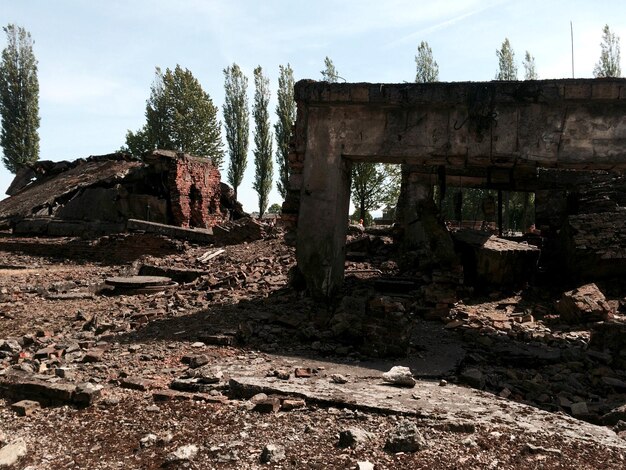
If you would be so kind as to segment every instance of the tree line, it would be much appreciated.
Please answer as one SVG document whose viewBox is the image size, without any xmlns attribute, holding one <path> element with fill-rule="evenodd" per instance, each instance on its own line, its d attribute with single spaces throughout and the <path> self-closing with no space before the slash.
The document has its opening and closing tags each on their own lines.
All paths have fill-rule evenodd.
<svg viewBox="0 0 626 470">
<path fill-rule="evenodd" d="M 218 109 L 190 71 L 177 65 L 174 70 L 157 68 L 145 111 L 146 122 L 142 128 L 135 132 L 129 130 L 126 135 L 126 143 L 122 150 L 139 156 L 148 151 L 158 148 L 182 151 L 191 154 L 210 158 L 217 167 L 223 167 L 225 156 L 221 132 L 222 124 L 218 119 Z M 295 102 L 293 98 L 294 77 L 292 68 L 288 65 L 279 67 L 277 117 L 273 134 L 269 115 L 270 83 L 261 66 L 257 66 L 253 71 L 254 89 L 252 116 L 254 124 L 253 139 L 253 152 L 255 171 L 253 187 L 257 194 L 260 214 L 265 214 L 273 181 L 273 140 L 276 139 L 276 157 L 279 171 L 278 188 L 282 198 L 286 196 L 288 181 L 288 155 L 291 130 L 295 120 Z M 224 78 L 225 98 L 222 110 L 228 158 L 227 181 L 234 188 L 235 198 L 243 179 L 248 162 L 250 126 L 250 115 L 248 95 L 248 78 L 237 64 L 234 63 L 223 70 Z"/>
<path fill-rule="evenodd" d="M 136 155 L 155 148 L 169 149 L 211 158 L 216 166 L 222 167 L 225 159 L 222 137 L 222 124 L 225 132 L 228 159 L 227 180 L 237 194 L 247 165 L 250 123 L 248 95 L 248 79 L 237 64 L 233 64 L 223 69 L 225 98 L 222 108 L 223 124 L 218 120 L 218 108 L 190 71 L 179 66 L 163 71 L 157 67 L 145 110 L 146 122 L 140 130 L 127 132 L 124 149 Z M 13 173 L 39 159 L 39 86 L 37 74 L 38 63 L 33 52 L 34 42 L 29 32 L 22 27 L 10 24 L 3 28 L 8 40 L 0 59 L 0 116 L 1 120 L 0 145 L 3 151 L 2 160 L 5 167 Z M 276 120 L 272 130 L 269 114 L 270 82 L 260 65 L 253 70 L 254 92 L 252 107 L 255 173 L 253 186 L 258 195 L 259 213 L 263 215 L 268 205 L 268 197 L 274 180 L 273 155 L 278 167 L 277 187 L 282 199 L 286 197 L 289 175 L 288 160 L 289 146 L 296 113 L 293 90 L 294 76 L 291 65 L 279 65 L 276 114 Z M 354 163 L 352 170 L 352 200 L 357 209 L 354 218 L 366 220 L 371 212 L 385 206 L 394 207 L 399 193 L 400 173 L 397 166 L 372 163 Z M 594 68 L 594 77 L 617 77 L 621 75 L 619 38 L 606 25 L 603 29 L 600 58 Z M 427 42 L 422 41 L 417 49 L 415 81 L 419 83 L 439 81 L 439 67 Z M 517 67 L 508 37 L 496 52 L 498 63 L 497 80 L 517 80 Z M 326 56 L 321 74 L 323 80 L 331 83 L 342 79 L 331 59 Z M 526 50 L 523 62 L 525 80 L 538 79 L 534 57 Z"/>
</svg>

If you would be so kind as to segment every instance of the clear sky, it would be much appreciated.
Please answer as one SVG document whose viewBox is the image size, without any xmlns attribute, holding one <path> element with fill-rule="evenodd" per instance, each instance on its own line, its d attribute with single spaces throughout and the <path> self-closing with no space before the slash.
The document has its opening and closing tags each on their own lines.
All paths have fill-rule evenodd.
<svg viewBox="0 0 626 470">
<path fill-rule="evenodd" d="M 30 31 L 35 42 L 34 51 L 39 63 L 41 160 L 64 160 L 109 153 L 123 146 L 127 129 L 135 130 L 143 126 L 145 105 L 156 66 L 173 68 L 178 64 L 191 70 L 221 111 L 223 100 L 223 68 L 236 61 L 249 77 L 249 98 L 252 103 L 253 85 L 252 70 L 260 64 L 272 82 L 271 116 L 273 120 L 279 64 L 291 63 L 296 80 L 306 78 L 320 79 L 325 55 L 332 59 L 341 77 L 350 82 L 412 82 L 415 77 L 415 52 L 420 41 L 427 40 L 439 65 L 441 81 L 478 81 L 494 79 L 497 69 L 496 51 L 507 36 L 515 52 L 521 79 L 523 72 L 521 61 L 527 49 L 535 58 L 539 78 L 571 78 L 570 20 L 574 29 L 575 77 L 591 77 L 594 64 L 599 60 L 602 27 L 606 24 L 626 41 L 626 0 L 443 0 L 435 1 L 413 0 L 223 0 L 0 0 L 0 24 L 16 23 Z M 251 134 L 248 170 L 238 195 L 247 212 L 257 210 L 257 197 L 252 188 L 253 164 Z M 0 190 L 2 195 L 10 183 L 12 174 L 0 168 Z M 274 186 L 269 204 L 281 201 Z M 6 45 L 6 36 L 0 35 L 0 49 Z"/>
</svg>

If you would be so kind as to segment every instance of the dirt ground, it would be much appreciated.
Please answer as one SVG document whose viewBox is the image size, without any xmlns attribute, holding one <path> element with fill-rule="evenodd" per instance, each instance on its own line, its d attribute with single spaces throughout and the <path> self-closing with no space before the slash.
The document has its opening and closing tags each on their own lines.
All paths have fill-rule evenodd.
<svg viewBox="0 0 626 470">
<path fill-rule="evenodd" d="M 415 316 L 412 347 L 403 358 L 371 358 L 356 348 L 329 340 L 316 318 L 328 316 L 326 309 L 287 287 L 288 271 L 295 263 L 293 250 L 276 237 L 228 247 L 207 247 L 175 242 L 171 254 L 142 255 L 115 264 L 116 240 L 105 243 L 98 261 L 65 256 L 68 239 L 16 240 L 5 234 L 0 240 L 0 340 L 15 340 L 20 348 L 0 347 L 0 380 L 15 373 L 46 383 L 91 383 L 101 394 L 94 404 L 82 409 L 73 405 L 45 406 L 24 417 L 10 407 L 15 400 L 0 397 L 0 445 L 23 439 L 27 450 L 13 468 L 30 469 L 282 468 L 473 469 L 533 469 L 537 468 L 618 469 L 626 467 L 626 441 L 619 427 L 595 424 L 596 418 L 626 403 L 626 390 L 619 389 L 624 373 L 583 354 L 589 332 L 551 327 L 549 321 L 521 324 L 502 316 L 517 317 L 522 295 L 458 304 L 455 317 L 431 322 Z M 133 294 L 103 290 L 106 278 L 136 274 L 141 265 L 201 271 L 196 278 L 167 291 Z M 395 365 L 408 365 L 418 381 L 412 389 L 383 384 L 380 374 Z M 419 441 L 419 450 L 392 446 L 397 433 Z M 582 400 L 590 407 L 584 420 L 575 419 L 572 404 Z M 533 311 L 550 313 L 549 302 L 536 297 Z M 576 372 L 580 390 L 568 382 Z M 354 438 L 346 443 L 339 436 L 347 431 Z M 202 256 L 225 249 L 206 262 Z M 360 263 L 352 269 L 381 268 Z M 36 245 L 38 256 L 23 247 Z M 405 296 L 395 300 L 411 308 Z M 321 331 L 305 335 L 300 332 L 317 328 Z M 561 350 L 558 360 L 551 353 Z"/>
</svg>

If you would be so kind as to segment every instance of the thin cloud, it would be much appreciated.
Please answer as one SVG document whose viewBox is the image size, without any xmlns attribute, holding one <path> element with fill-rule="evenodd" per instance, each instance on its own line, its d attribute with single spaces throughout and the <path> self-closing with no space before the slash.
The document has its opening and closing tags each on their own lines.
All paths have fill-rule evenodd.
<svg viewBox="0 0 626 470">
<path fill-rule="evenodd" d="M 471 10 L 460 13 L 453 17 L 440 22 L 402 37 L 389 43 L 384 46 L 386 48 L 391 48 L 408 43 L 413 43 L 437 31 L 444 29 L 464 20 L 503 4 L 505 0 L 499 0 L 486 5 L 482 1 L 478 7 Z"/>
</svg>

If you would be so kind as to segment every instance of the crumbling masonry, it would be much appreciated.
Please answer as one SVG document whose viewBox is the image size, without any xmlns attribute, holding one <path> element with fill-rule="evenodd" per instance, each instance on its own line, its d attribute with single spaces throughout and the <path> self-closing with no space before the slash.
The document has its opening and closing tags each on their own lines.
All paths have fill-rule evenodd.
<svg viewBox="0 0 626 470">
<path fill-rule="evenodd" d="M 15 234 L 32 234 L 70 236 L 125 231 L 129 218 L 184 227 L 211 228 L 229 216 L 222 208 L 224 200 L 229 203 L 228 188 L 222 188 L 219 171 L 209 159 L 166 150 L 155 150 L 144 155 L 141 160 L 119 153 L 61 162 L 39 161 L 18 173 L 8 193 L 12 196 L 0 202 L 0 225 L 11 226 Z"/>
</svg>

